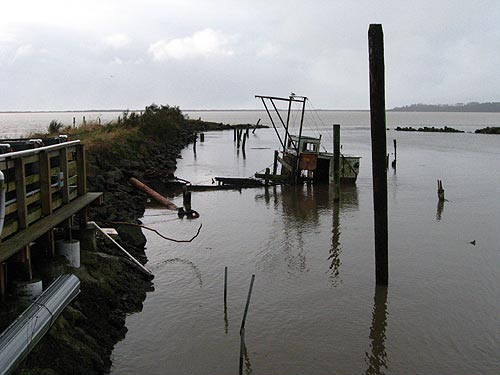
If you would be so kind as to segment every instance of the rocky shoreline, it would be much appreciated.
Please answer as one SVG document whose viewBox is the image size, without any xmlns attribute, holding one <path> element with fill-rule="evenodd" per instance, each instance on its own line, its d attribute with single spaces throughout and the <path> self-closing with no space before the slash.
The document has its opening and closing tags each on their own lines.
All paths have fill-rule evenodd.
<svg viewBox="0 0 500 375">
<path fill-rule="evenodd" d="M 61 264 L 65 271 L 76 274 L 81 279 L 81 292 L 56 321 L 50 330 L 30 354 L 17 371 L 18 374 L 100 374 L 109 373 L 112 363 L 111 356 L 114 345 L 126 335 L 125 319 L 127 314 L 140 311 L 147 292 L 153 290 L 152 280 L 137 270 L 134 265 L 103 239 L 97 239 L 97 251 L 81 251 L 81 268 L 75 270 Z M 170 141 L 161 143 L 145 137 L 140 144 L 124 143 L 119 150 L 92 148 L 88 150 L 87 161 L 89 191 L 104 191 L 103 204 L 90 210 L 90 219 L 103 226 L 116 228 L 119 235 L 119 242 L 135 257 L 144 264 L 147 260 L 144 250 L 146 240 L 139 227 L 111 224 L 117 222 L 140 223 L 139 218 L 144 215 L 146 195 L 129 184 L 129 177 L 136 177 L 164 195 L 171 195 L 182 186 L 172 181 L 177 159 L 184 147 L 195 140 L 196 131 L 224 130 L 230 126 L 189 120 L 190 125 L 180 131 Z"/>
</svg>

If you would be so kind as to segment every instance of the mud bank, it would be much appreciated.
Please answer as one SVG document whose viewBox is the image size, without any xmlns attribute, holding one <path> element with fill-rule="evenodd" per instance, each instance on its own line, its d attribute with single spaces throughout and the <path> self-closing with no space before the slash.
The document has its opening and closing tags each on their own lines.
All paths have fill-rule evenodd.
<svg viewBox="0 0 500 375">
<path fill-rule="evenodd" d="M 56 321 L 48 333 L 33 350 L 17 371 L 18 374 L 101 374 L 108 373 L 112 364 L 110 357 L 114 346 L 126 334 L 125 319 L 127 314 L 140 311 L 147 292 L 153 290 L 153 283 L 128 260 L 123 258 L 113 246 L 102 239 L 97 239 L 97 250 L 81 249 L 81 268 L 76 270 L 61 264 L 65 271 L 76 274 L 81 279 L 81 292 Z M 117 148 L 96 146 L 88 147 L 87 162 L 89 191 L 104 191 L 104 204 L 90 209 L 90 219 L 105 227 L 115 227 L 119 234 L 119 242 L 133 255 L 143 263 L 147 261 L 144 250 L 146 240 L 139 227 L 112 224 L 118 222 L 138 223 L 145 210 L 146 195 L 129 185 L 129 177 L 135 177 L 147 183 L 163 193 L 171 193 L 181 185 L 172 181 L 177 158 L 182 148 L 194 140 L 197 126 L 188 126 L 167 142 L 162 143 L 146 138 L 125 142 Z M 203 130 L 209 130 L 204 124 Z"/>
</svg>

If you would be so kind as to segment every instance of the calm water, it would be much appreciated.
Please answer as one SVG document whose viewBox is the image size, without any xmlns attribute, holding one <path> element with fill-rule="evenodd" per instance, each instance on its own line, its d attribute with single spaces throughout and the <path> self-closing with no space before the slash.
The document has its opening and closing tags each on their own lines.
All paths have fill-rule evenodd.
<svg viewBox="0 0 500 375">
<path fill-rule="evenodd" d="M 325 124 L 342 123 L 343 152 L 363 156 L 357 187 L 343 190 L 340 205 L 333 205 L 332 191 L 326 186 L 306 186 L 193 193 L 193 207 L 202 214 L 197 221 L 180 220 L 166 210 L 148 209 L 143 223 L 167 235 L 181 239 L 193 236 L 199 224 L 204 223 L 200 236 L 192 243 L 178 244 L 164 241 L 147 231 L 149 266 L 155 273 L 155 291 L 148 294 L 143 312 L 127 317 L 128 335 L 115 349 L 113 374 L 237 374 L 240 346 L 239 329 L 251 275 L 256 276 L 246 327 L 244 373 L 249 374 L 498 374 L 500 370 L 500 237 L 498 226 L 500 219 L 500 137 L 469 134 L 418 134 L 387 131 L 391 151 L 394 137 L 398 142 L 398 170 L 389 169 L 390 286 L 376 290 L 374 283 L 374 265 L 369 116 L 366 112 L 320 112 Z M 246 158 L 234 148 L 232 131 L 207 133 L 195 156 L 191 147 L 185 149 L 178 165 L 178 176 L 195 182 L 210 183 L 213 176 L 249 176 L 269 165 L 277 142 L 272 128 L 249 135 Z M 500 114 L 389 114 L 388 125 L 449 125 L 467 130 L 500 124 Z M 255 122 L 259 112 L 200 113 L 206 119 L 227 122 Z M 229 269 L 227 322 L 224 315 L 223 296 L 223 266 Z M 442 179 L 448 201 L 439 209 L 436 179 Z M 181 197 L 175 197 L 175 204 L 182 205 Z M 318 129 L 311 127 L 305 133 L 314 133 Z"/>
<path fill-rule="evenodd" d="M 356 187 L 343 190 L 340 205 L 334 205 L 332 191 L 326 186 L 306 186 L 193 193 L 193 206 L 202 216 L 196 221 L 179 220 L 170 211 L 147 209 L 143 222 L 168 236 L 181 239 L 191 237 L 203 222 L 202 234 L 191 243 L 179 244 L 164 241 L 147 231 L 149 266 L 155 273 L 155 291 L 148 294 L 143 311 L 127 317 L 128 335 L 115 347 L 113 374 L 237 374 L 240 349 L 239 328 L 252 273 L 256 276 L 246 327 L 244 370 L 245 374 L 500 374 L 500 233 L 498 226 L 500 219 L 500 136 L 465 134 L 444 134 L 388 132 L 388 150 L 392 152 L 392 138 L 398 141 L 398 171 L 388 171 L 390 282 L 388 288 L 376 289 L 374 283 L 373 207 L 371 185 L 369 113 L 324 111 L 309 120 L 306 134 L 323 133 L 323 144 L 331 149 L 331 123 L 341 123 L 343 152 L 362 156 L 360 173 Z M 213 176 L 250 176 L 270 165 L 277 142 L 273 129 L 261 129 L 249 137 L 246 158 L 234 148 L 232 131 L 206 133 L 204 143 L 198 143 L 196 158 L 191 147 L 184 149 L 176 175 L 194 182 L 210 183 Z M 388 113 L 388 126 L 451 126 L 469 131 L 483 126 L 500 126 L 500 114 L 408 113 Z M 258 118 L 266 119 L 264 112 L 189 112 L 190 117 L 229 123 L 255 123 Z M 229 268 L 227 320 L 224 314 L 223 295 L 223 266 Z M 447 202 L 440 209 L 437 198 L 437 179 L 443 180 Z M 0 126 L 6 134 L 9 130 L 4 115 L 0 115 Z M 20 116 L 13 122 L 19 126 L 24 120 Z M 182 199 L 175 196 L 174 203 L 181 205 Z"/>
</svg>

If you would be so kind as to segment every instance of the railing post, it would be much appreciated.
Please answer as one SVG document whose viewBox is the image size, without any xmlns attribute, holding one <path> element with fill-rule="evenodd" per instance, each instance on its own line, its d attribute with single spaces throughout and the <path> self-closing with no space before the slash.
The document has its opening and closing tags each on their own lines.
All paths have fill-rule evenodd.
<svg viewBox="0 0 500 375">
<path fill-rule="evenodd" d="M 63 204 L 65 204 L 69 203 L 69 174 L 68 159 L 67 148 L 64 148 L 60 150 L 60 165 L 61 171 L 63 175 L 63 184 L 61 188 L 62 192 L 62 200 Z"/>
<path fill-rule="evenodd" d="M 41 200 L 42 214 L 45 216 L 52 214 L 52 191 L 51 186 L 50 163 L 50 157 L 48 151 L 41 151 L 39 155 L 40 173 L 40 190 Z"/>
<path fill-rule="evenodd" d="M 28 212 L 26 194 L 26 179 L 25 166 L 24 161 L 22 157 L 19 157 L 14 160 L 15 171 L 16 189 L 16 196 L 17 212 L 19 225 L 19 229 L 23 229 L 27 228 L 28 224 Z"/>
<path fill-rule="evenodd" d="M 83 144 L 76 145 L 77 161 L 77 174 L 78 196 L 82 196 L 82 195 L 86 194 L 87 190 L 86 166 L 86 160 L 85 149 Z"/>
</svg>

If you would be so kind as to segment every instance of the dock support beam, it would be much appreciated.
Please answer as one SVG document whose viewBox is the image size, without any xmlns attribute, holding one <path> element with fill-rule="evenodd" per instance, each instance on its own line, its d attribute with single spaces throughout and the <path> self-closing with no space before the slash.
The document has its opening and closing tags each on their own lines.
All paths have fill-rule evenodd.
<svg viewBox="0 0 500 375">
<path fill-rule="evenodd" d="M 385 91 L 385 85 L 384 46 L 382 25 L 378 24 L 371 24 L 368 31 L 369 47 L 370 95 L 371 136 L 372 144 L 372 163 L 373 185 L 374 217 L 375 243 L 376 281 L 377 285 L 388 285 L 388 224 L 387 201 L 387 180 L 386 157 L 387 153 L 386 136 Z"/>
</svg>

